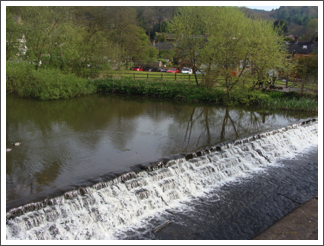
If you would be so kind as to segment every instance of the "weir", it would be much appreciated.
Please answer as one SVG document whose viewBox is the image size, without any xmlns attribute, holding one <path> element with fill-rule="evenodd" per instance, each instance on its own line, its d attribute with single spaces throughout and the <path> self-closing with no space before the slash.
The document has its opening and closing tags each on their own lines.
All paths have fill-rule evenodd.
<svg viewBox="0 0 324 246">
<path fill-rule="evenodd" d="M 146 166 L 140 166 L 136 170 L 123 174 L 116 178 L 105 182 L 100 182 L 88 187 L 84 187 L 64 193 L 64 195 L 29 204 L 9 210 L 6 215 L 6 239 L 35 240 L 61 240 L 118 239 L 116 232 L 144 221 L 147 217 L 173 207 L 181 206 L 181 202 L 203 195 L 210 190 L 232 180 L 274 164 L 281 158 L 286 158 L 308 147 L 318 145 L 318 119 L 312 119 L 307 121 L 234 141 L 225 142 L 221 144 L 192 153 L 181 155 L 177 158 L 166 161 L 160 161 L 154 164 Z"/>
</svg>

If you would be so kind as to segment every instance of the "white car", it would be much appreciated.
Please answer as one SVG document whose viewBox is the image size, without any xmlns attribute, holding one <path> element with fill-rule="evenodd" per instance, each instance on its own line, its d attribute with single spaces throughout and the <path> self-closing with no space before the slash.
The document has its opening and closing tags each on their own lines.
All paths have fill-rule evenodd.
<svg viewBox="0 0 324 246">
<path fill-rule="evenodd" d="M 196 73 L 198 75 L 204 75 L 207 73 L 203 70 L 197 70 Z"/>
<path fill-rule="evenodd" d="M 192 74 L 193 73 L 192 69 L 185 67 L 181 70 L 181 74 L 182 73 Z"/>
</svg>

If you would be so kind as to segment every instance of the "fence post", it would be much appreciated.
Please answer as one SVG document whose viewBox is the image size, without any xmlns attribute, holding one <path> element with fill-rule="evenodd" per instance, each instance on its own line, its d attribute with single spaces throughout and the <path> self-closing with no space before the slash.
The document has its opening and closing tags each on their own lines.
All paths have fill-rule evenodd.
<svg viewBox="0 0 324 246">
<path fill-rule="evenodd" d="M 175 73 L 175 82 L 176 80 L 176 74 L 178 73 Z"/>
<path fill-rule="evenodd" d="M 161 72 L 161 80 L 163 80 L 163 72 Z"/>
<path fill-rule="evenodd" d="M 147 73 L 147 80 L 149 77 L 149 73 Z"/>
<path fill-rule="evenodd" d="M 133 77 L 135 80 L 135 74 L 134 72 Z"/>
<path fill-rule="evenodd" d="M 190 81 L 190 73 L 189 75 L 189 83 Z"/>
</svg>

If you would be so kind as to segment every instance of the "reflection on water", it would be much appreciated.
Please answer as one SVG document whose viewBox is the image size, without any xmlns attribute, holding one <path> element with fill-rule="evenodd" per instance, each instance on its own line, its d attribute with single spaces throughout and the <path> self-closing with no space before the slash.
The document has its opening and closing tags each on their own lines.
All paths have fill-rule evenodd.
<svg viewBox="0 0 324 246">
<path fill-rule="evenodd" d="M 292 124 L 316 115 L 297 112 L 272 112 L 265 110 L 230 108 L 196 104 L 187 104 L 140 97 L 123 97 L 95 95 L 67 100 L 51 101 L 38 101 L 30 99 L 23 99 L 9 94 L 6 101 L 6 145 L 13 150 L 6 153 L 6 179 L 7 189 L 6 194 L 7 208 L 13 207 L 84 185 L 91 180 L 98 180 L 106 174 L 127 171 L 131 165 L 152 161 L 179 153 L 185 153 L 193 151 L 225 141 L 244 137 L 261 132 Z M 22 146 L 12 147 L 12 141 L 20 141 Z"/>
</svg>

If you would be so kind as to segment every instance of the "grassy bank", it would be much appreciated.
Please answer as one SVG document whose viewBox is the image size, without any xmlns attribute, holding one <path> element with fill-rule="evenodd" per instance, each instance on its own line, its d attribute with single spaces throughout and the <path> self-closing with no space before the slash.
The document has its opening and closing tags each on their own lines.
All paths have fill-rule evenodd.
<svg viewBox="0 0 324 246">
<path fill-rule="evenodd" d="M 298 93 L 294 92 L 285 93 L 281 92 L 269 92 L 257 90 L 252 91 L 247 88 L 244 89 L 240 88 L 231 92 L 231 96 L 230 101 L 228 101 L 226 92 L 224 89 L 216 88 L 212 89 L 204 87 L 198 87 L 193 83 L 188 83 L 169 81 L 158 81 L 126 79 L 98 79 L 93 81 L 99 92 L 103 92 L 127 94 L 141 95 L 174 99 L 193 102 L 208 102 L 231 106 L 232 105 L 258 105 L 263 108 L 272 109 L 297 110 L 306 111 L 318 111 L 318 103 L 316 97 L 309 96 L 300 97 Z"/>
<path fill-rule="evenodd" d="M 22 97 L 29 97 L 43 100 L 60 99 L 64 99 L 99 92 L 117 93 L 138 95 L 173 99 L 192 102 L 204 102 L 230 106 L 235 105 L 258 105 L 263 108 L 272 109 L 298 110 L 307 111 L 318 111 L 317 95 L 313 96 L 308 95 L 301 97 L 298 93 L 294 92 L 285 93 L 281 92 L 270 92 L 258 90 L 251 90 L 247 87 L 240 87 L 230 92 L 231 98 L 228 100 L 225 88 L 217 86 L 212 89 L 203 86 L 197 87 L 194 81 L 182 81 L 150 79 L 142 79 L 142 80 L 130 78 L 112 79 L 114 78 L 92 80 L 78 77 L 73 74 L 63 74 L 60 70 L 54 69 L 40 69 L 36 71 L 33 66 L 26 63 L 22 63 L 8 62 L 6 66 L 6 89 L 8 93 L 16 93 Z"/>
<path fill-rule="evenodd" d="M 16 93 L 22 97 L 28 97 L 37 98 L 42 100 L 63 99 L 84 95 L 96 92 L 96 87 L 87 79 L 78 77 L 73 74 L 63 74 L 59 69 L 40 69 L 36 71 L 33 66 L 27 63 L 23 63 L 7 62 L 6 67 L 6 91 L 9 93 Z"/>
<path fill-rule="evenodd" d="M 304 95 L 302 98 L 298 93 L 294 92 L 290 92 L 286 93 L 280 92 L 268 92 L 269 98 L 265 100 L 261 100 L 260 102 L 260 106 L 264 108 L 277 110 L 276 109 L 292 110 L 307 111 L 318 111 L 318 102 L 317 97 L 316 99 L 314 95 L 308 94 L 310 95 Z"/>
</svg>

